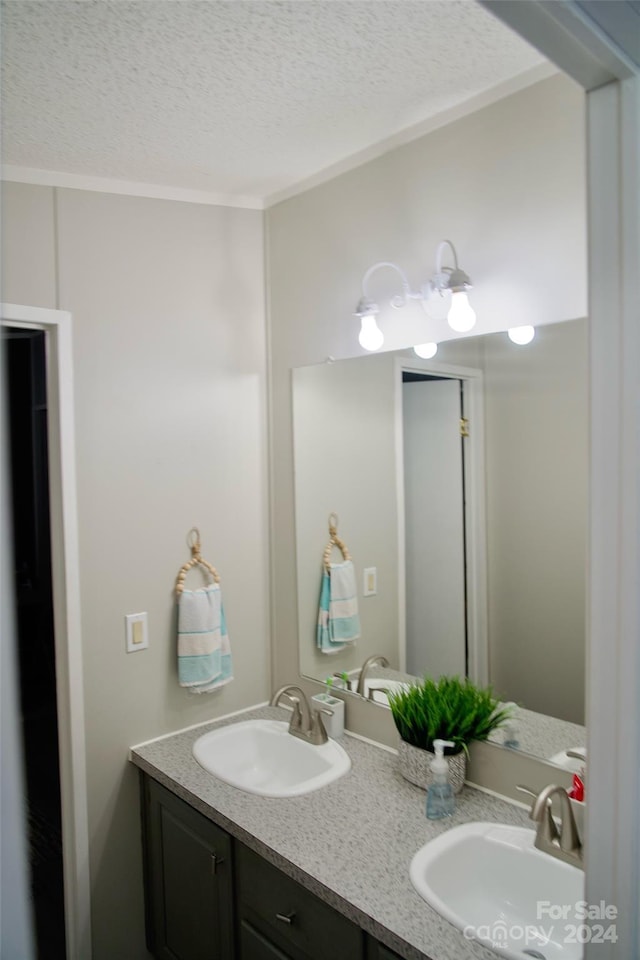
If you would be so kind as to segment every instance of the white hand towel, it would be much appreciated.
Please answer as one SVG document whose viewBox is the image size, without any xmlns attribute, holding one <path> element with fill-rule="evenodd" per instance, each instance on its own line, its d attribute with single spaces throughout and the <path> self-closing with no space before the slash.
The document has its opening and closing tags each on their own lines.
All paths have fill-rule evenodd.
<svg viewBox="0 0 640 960">
<path fill-rule="evenodd" d="M 231 655 L 219 583 L 214 583 L 207 587 L 192 591 L 184 588 L 178 600 L 178 672 L 180 685 L 198 693 L 214 690 L 233 679 Z"/>
<path fill-rule="evenodd" d="M 332 654 L 344 649 L 347 644 L 352 644 L 360 635 L 360 627 L 354 566 L 350 559 L 341 563 L 330 564 L 330 571 L 324 570 L 321 590 L 317 634 L 317 646 L 323 653 Z"/>
</svg>

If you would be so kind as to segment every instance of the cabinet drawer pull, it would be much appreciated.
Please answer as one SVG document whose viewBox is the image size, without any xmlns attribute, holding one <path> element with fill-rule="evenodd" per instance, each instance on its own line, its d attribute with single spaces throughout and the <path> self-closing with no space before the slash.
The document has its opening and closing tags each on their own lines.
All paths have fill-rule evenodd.
<svg viewBox="0 0 640 960">
<path fill-rule="evenodd" d="M 292 924 L 294 920 L 295 916 L 295 911 L 292 911 L 286 914 L 277 913 L 275 918 L 282 922 L 288 924 Z"/>
<path fill-rule="evenodd" d="M 217 867 L 225 862 L 224 858 L 218 856 L 212 853 L 211 858 L 211 873 L 214 874 L 216 873 Z"/>
</svg>

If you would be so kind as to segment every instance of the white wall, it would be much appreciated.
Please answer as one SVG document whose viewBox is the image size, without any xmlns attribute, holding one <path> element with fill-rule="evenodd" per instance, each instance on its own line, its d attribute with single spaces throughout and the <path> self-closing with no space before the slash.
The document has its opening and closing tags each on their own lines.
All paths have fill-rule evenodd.
<svg viewBox="0 0 640 960">
<path fill-rule="evenodd" d="M 272 361 L 273 516 L 278 535 L 273 545 L 275 656 L 276 681 L 290 679 L 297 657 L 291 425 L 290 368 L 326 359 L 359 355 L 357 322 L 353 316 L 364 271 L 376 261 L 390 259 L 405 267 L 414 286 L 430 275 L 437 242 L 446 236 L 456 244 L 461 264 L 474 281 L 473 299 L 483 331 L 529 322 L 545 323 L 587 315 L 585 184 L 584 93 L 565 77 L 557 75 L 270 209 L 267 215 L 270 274 L 270 326 Z M 380 318 L 389 350 L 430 339 L 423 311 L 419 308 L 387 312 Z M 350 703 L 352 724 L 369 723 L 371 714 Z M 370 292 L 377 297 L 389 291 L 390 278 L 380 275 Z"/>
<path fill-rule="evenodd" d="M 126 761 L 129 745 L 264 700 L 270 692 L 267 515 L 266 377 L 262 216 L 260 212 L 5 183 L 3 217 L 4 301 L 71 310 L 73 329 L 83 642 L 94 960 L 145 957 L 137 777 Z M 234 661 L 235 681 L 214 694 L 195 697 L 177 687 L 174 584 L 179 567 L 190 555 L 184 539 L 194 524 L 201 529 L 203 554 L 220 572 Z M 149 651 L 125 654 L 124 614 L 143 610 L 149 614 Z M 188 584 L 197 585 L 200 576 L 192 571 Z"/>
<path fill-rule="evenodd" d="M 316 679 L 358 668 L 370 654 L 382 654 L 398 670 L 397 626 L 398 622 L 398 499 L 396 485 L 396 380 L 394 360 L 390 355 L 379 355 L 363 363 L 358 360 L 312 366 L 295 371 L 293 383 L 295 417 L 294 422 L 296 458 L 296 549 L 301 673 Z M 329 540 L 328 514 L 337 513 L 339 520 L 338 535 L 347 545 L 355 567 L 361 630 L 361 637 L 338 654 L 324 655 L 315 646 L 323 552 Z M 363 570 L 369 567 L 377 568 L 378 593 L 374 596 L 363 597 Z M 332 559 L 340 561 L 340 552 L 334 547 Z"/>
<path fill-rule="evenodd" d="M 490 673 L 495 690 L 535 711 L 579 723 L 585 723 L 585 660 L 588 491 L 588 325 L 581 320 L 540 328 L 534 341 L 523 349 L 512 344 L 507 337 L 490 337 L 490 349 L 485 350 L 485 433 L 486 439 Z"/>
</svg>

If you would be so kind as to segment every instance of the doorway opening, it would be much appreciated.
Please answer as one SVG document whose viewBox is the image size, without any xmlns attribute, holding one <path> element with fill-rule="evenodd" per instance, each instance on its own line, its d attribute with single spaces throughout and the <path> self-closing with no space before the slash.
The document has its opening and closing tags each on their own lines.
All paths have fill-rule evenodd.
<svg viewBox="0 0 640 960">
<path fill-rule="evenodd" d="M 25 803 L 31 886 L 37 955 L 42 960 L 66 956 L 62 820 L 58 732 L 58 716 L 50 522 L 48 454 L 46 348 L 45 331 L 3 325 L 2 333 L 6 367 L 8 426 L 10 449 L 11 508 L 13 523 L 14 582 L 20 715 L 25 763 Z"/>
<path fill-rule="evenodd" d="M 406 584 L 406 670 L 416 676 L 469 675 L 468 641 L 464 431 L 464 380 L 403 370 L 403 424 Z"/>
<path fill-rule="evenodd" d="M 397 398 L 396 402 L 397 460 L 399 575 L 401 658 L 407 672 L 417 676 L 465 675 L 480 686 L 488 684 L 488 645 L 483 390 L 482 370 L 432 361 L 398 358 L 396 362 Z"/>
</svg>

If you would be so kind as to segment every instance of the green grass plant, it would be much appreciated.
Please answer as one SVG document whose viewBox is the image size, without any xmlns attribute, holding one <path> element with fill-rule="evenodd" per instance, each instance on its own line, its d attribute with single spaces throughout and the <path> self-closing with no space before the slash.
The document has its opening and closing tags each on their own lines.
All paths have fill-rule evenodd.
<svg viewBox="0 0 640 960">
<path fill-rule="evenodd" d="M 414 746 L 433 752 L 433 739 L 449 740 L 456 744 L 455 749 L 447 749 L 445 753 L 458 753 L 474 740 L 486 740 L 491 732 L 510 716 L 511 707 L 501 707 L 499 702 L 493 695 L 491 687 L 479 688 L 466 678 L 443 676 L 436 680 L 428 677 L 404 690 L 389 692 L 388 697 L 393 718 L 401 739 Z"/>
</svg>

